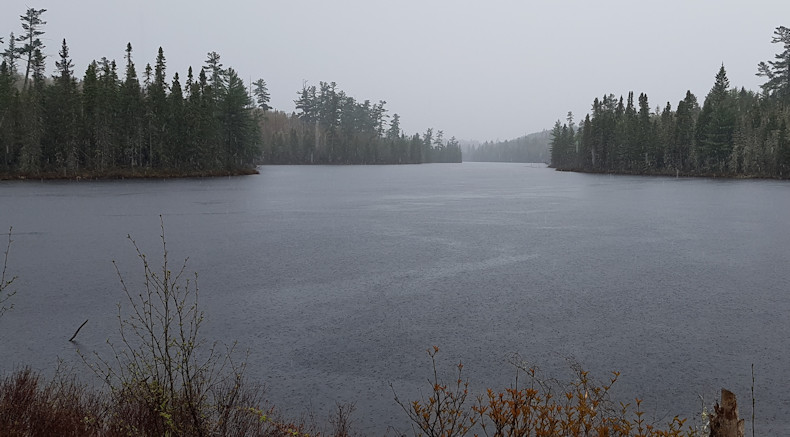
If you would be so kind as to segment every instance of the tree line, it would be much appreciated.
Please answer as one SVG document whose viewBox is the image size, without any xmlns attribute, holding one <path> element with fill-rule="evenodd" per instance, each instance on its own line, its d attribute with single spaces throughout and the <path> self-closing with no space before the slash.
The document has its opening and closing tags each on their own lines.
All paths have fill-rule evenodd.
<svg viewBox="0 0 790 437">
<path fill-rule="evenodd" d="M 718 71 L 712 87 L 701 106 L 696 96 L 689 90 L 674 110 L 670 103 L 651 112 L 647 94 L 641 93 L 634 102 L 634 93 L 630 92 L 625 99 L 608 94 L 594 100 L 591 112 L 577 126 L 570 112 L 564 123 L 557 121 L 552 129 L 551 152 L 552 167 L 563 170 L 644 174 L 735 176 L 790 178 L 790 139 L 787 134 L 790 123 L 790 29 L 781 25 L 775 31 L 771 43 L 780 44 L 783 49 L 772 61 L 759 63 L 757 75 L 767 79 L 760 93 L 731 87 L 723 64 Z"/>
<path fill-rule="evenodd" d="M 0 174 L 9 177 L 48 177 L 230 174 L 252 172 L 256 164 L 348 164 L 461 162 L 461 151 L 455 139 L 445 140 L 442 131 L 406 136 L 401 132 L 399 115 L 394 114 L 390 120 L 383 101 L 374 104 L 367 100 L 361 103 L 337 89 L 336 84 L 320 82 L 320 88 L 304 86 L 296 101 L 298 113 L 288 114 L 271 110 L 269 90 L 265 81 L 260 79 L 247 86 L 232 67 L 225 68 L 217 52 L 209 52 L 203 65 L 197 70 L 189 68 L 184 78 L 177 72 L 168 78 L 166 57 L 160 46 L 153 66 L 148 62 L 140 75 L 134 61 L 132 45 L 127 44 L 122 65 L 105 57 L 89 64 L 79 80 L 66 41 L 62 40 L 53 75 L 47 76 L 43 42 L 45 9 L 30 8 L 20 17 L 22 32 L 0 40 L 4 48 L 0 65 Z"/>
<path fill-rule="evenodd" d="M 550 157 L 549 153 L 550 131 L 546 130 L 526 135 L 512 140 L 498 141 L 487 141 L 481 144 L 468 146 L 464 151 L 464 160 L 474 162 L 514 162 L 531 163 L 548 162 Z"/>
<path fill-rule="evenodd" d="M 359 101 L 340 90 L 335 82 L 322 82 L 317 86 L 304 84 L 295 102 L 297 112 L 289 114 L 279 111 L 266 114 L 261 125 L 263 142 L 261 161 L 268 164 L 405 164 L 451 162 L 461 162 L 461 148 L 454 136 L 446 141 L 443 131 L 430 128 L 423 134 L 405 135 L 400 126 L 400 116 L 396 113 L 388 117 L 385 100 L 373 103 L 369 100 Z"/>
<path fill-rule="evenodd" d="M 195 75 L 190 67 L 184 83 L 177 72 L 167 80 L 165 55 L 160 47 L 154 65 L 145 65 L 142 77 L 138 76 L 131 44 L 127 44 L 121 75 L 116 61 L 103 58 L 89 64 L 81 80 L 77 80 L 67 44 L 63 39 L 56 64 L 56 73 L 49 78 L 45 72 L 44 44 L 39 37 L 44 34 L 43 9 L 29 8 L 21 18 L 23 33 L 16 37 L 11 32 L 0 66 L 0 169 L 4 174 L 38 176 L 65 176 L 123 174 L 144 174 L 152 171 L 170 174 L 205 174 L 243 171 L 250 168 L 257 154 L 259 138 L 256 119 L 247 90 L 235 70 L 222 68 L 218 54 L 210 53 L 204 67 Z"/>
</svg>

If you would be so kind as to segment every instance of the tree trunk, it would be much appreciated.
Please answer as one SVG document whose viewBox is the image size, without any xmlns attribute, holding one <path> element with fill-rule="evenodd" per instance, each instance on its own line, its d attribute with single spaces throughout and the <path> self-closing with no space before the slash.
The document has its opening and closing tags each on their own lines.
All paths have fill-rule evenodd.
<svg viewBox="0 0 790 437">
<path fill-rule="evenodd" d="M 721 407 L 718 402 L 714 408 L 714 414 L 711 418 L 710 423 L 710 437 L 744 437 L 744 419 L 738 419 L 738 411 L 736 397 L 733 393 L 723 388 L 721 394 Z"/>
</svg>

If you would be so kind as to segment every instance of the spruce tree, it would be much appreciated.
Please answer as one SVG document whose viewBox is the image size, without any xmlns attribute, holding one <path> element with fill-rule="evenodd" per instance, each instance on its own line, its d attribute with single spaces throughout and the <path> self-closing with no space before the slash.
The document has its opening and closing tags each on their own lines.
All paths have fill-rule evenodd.
<svg viewBox="0 0 790 437">
<path fill-rule="evenodd" d="M 735 117 L 733 100 L 729 92 L 729 83 L 723 63 L 717 74 L 712 88 L 706 97 L 698 122 L 697 136 L 698 154 L 701 166 L 707 171 L 724 171 L 729 160 L 732 147 L 732 140 L 735 127 Z"/>
<path fill-rule="evenodd" d="M 16 46 L 16 40 L 13 32 L 11 32 L 7 48 L 3 51 L 2 58 L 5 63 L 8 70 L 12 79 L 16 80 L 17 68 L 17 64 L 16 62 L 20 55 L 20 50 Z"/>
<path fill-rule="evenodd" d="M 155 66 L 153 68 L 153 78 L 147 90 L 147 98 L 146 102 L 148 109 L 147 115 L 148 121 L 148 133 L 149 165 L 156 167 L 162 167 L 167 165 L 167 158 L 165 149 L 167 138 L 167 123 L 168 109 L 167 94 L 166 71 L 166 60 L 161 46 L 158 50 Z"/>
<path fill-rule="evenodd" d="M 230 68 L 226 71 L 226 91 L 220 104 L 220 120 L 224 145 L 225 167 L 229 170 L 239 168 L 245 163 L 249 163 L 256 154 L 255 142 L 253 137 L 255 130 L 250 111 L 251 102 L 246 88 L 234 69 Z"/>
<path fill-rule="evenodd" d="M 119 92 L 119 116 L 122 122 L 120 136 L 123 147 L 122 154 L 120 158 L 124 166 L 135 167 L 141 165 L 143 161 L 143 121 L 145 116 L 141 86 L 136 71 L 132 56 L 132 48 L 131 43 L 127 43 L 125 54 L 126 65 L 124 79 Z"/>
<path fill-rule="evenodd" d="M 46 137 L 43 152 L 47 167 L 52 170 L 72 171 L 77 169 L 78 116 L 80 109 L 77 82 L 73 72 L 73 63 L 69 56 L 69 50 L 65 39 L 63 39 L 59 55 L 59 59 L 56 63 L 56 73 L 53 77 L 53 84 L 49 89 L 46 110 Z"/>
</svg>

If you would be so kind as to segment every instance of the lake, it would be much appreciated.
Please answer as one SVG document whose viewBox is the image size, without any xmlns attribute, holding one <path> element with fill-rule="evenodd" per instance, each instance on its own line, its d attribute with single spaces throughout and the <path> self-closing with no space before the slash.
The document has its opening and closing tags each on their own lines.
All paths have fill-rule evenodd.
<svg viewBox="0 0 790 437">
<path fill-rule="evenodd" d="M 602 381 L 614 370 L 622 372 L 612 395 L 627 403 L 639 395 L 648 417 L 667 422 L 676 414 L 697 417 L 703 402 L 710 407 L 723 386 L 735 392 L 750 430 L 752 370 L 754 363 L 757 435 L 790 434 L 790 184 L 782 181 L 640 177 L 565 173 L 530 164 L 465 163 L 403 166 L 262 166 L 259 175 L 235 178 L 114 181 L 0 181 L 0 229 L 14 228 L 8 271 L 18 276 L 14 310 L 0 318 L 0 372 L 27 365 L 51 375 L 59 358 L 87 374 L 75 350 L 106 352 L 106 339 L 117 339 L 116 304 L 124 297 L 111 261 L 116 260 L 128 283 L 140 283 L 141 269 L 126 235 L 130 234 L 153 261 L 161 256 L 159 215 L 163 216 L 171 264 L 189 257 L 187 270 L 199 272 L 201 303 L 207 317 L 203 332 L 206 338 L 238 342 L 240 350 L 248 350 L 249 376 L 268 385 L 267 398 L 295 417 L 309 409 L 322 421 L 339 401 L 356 403 L 355 427 L 366 434 L 383 434 L 391 426 L 406 433 L 411 428 L 393 398 L 390 382 L 402 399 L 415 400 L 431 373 L 426 348 L 440 346 L 439 367 L 449 375 L 460 360 L 475 392 L 487 386 L 502 390 L 514 380 L 513 356 L 540 367 L 546 375 L 570 379 L 570 362 L 578 362 Z M 66 341 L 85 319 L 89 320 L 73 344 Z"/>
</svg>

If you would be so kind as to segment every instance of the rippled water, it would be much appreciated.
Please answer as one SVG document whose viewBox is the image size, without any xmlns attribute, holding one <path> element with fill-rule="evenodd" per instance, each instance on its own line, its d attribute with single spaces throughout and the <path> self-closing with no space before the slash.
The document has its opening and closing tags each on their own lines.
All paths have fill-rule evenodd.
<svg viewBox="0 0 790 437">
<path fill-rule="evenodd" d="M 613 395 L 627 402 L 640 395 L 650 416 L 666 420 L 675 415 L 695 415 L 701 409 L 700 394 L 709 405 L 723 386 L 739 395 L 742 417 L 751 417 L 751 364 L 755 369 L 756 423 L 759 436 L 790 433 L 790 220 L 790 184 L 776 181 L 684 179 L 573 174 L 521 164 L 466 163 L 437 165 L 349 167 L 262 167 L 260 176 L 191 180 L 80 182 L 0 182 L 0 227 L 15 226 L 9 269 L 19 277 L 14 310 L 0 319 L 0 371 L 27 364 L 51 373 L 58 357 L 81 368 L 74 349 L 103 351 L 105 341 L 116 336 L 115 305 L 122 297 L 111 261 L 116 260 L 130 279 L 140 275 L 126 234 L 131 234 L 151 257 L 158 255 L 159 214 L 164 216 L 171 261 L 189 256 L 189 269 L 200 272 L 201 299 L 207 314 L 206 337 L 236 341 L 249 352 L 249 375 L 268 384 L 268 398 L 294 415 L 311 408 L 322 419 L 336 402 L 356 402 L 358 430 L 381 435 L 391 426 L 407 432 L 404 414 L 394 402 L 390 382 L 404 399 L 413 399 L 430 374 L 426 347 L 440 346 L 439 364 L 448 371 L 461 360 L 475 390 L 488 386 L 505 388 L 516 374 L 508 362 L 515 353 L 554 376 L 569 377 L 567 359 L 576 360 L 602 380 L 614 369 L 622 373 Z M 86 318 L 76 346 L 66 340 Z"/>
</svg>

